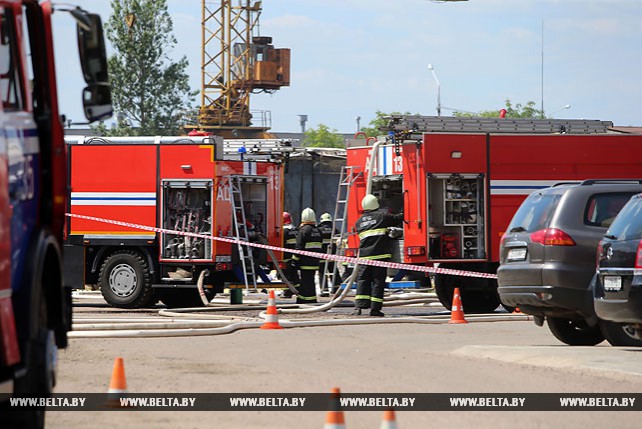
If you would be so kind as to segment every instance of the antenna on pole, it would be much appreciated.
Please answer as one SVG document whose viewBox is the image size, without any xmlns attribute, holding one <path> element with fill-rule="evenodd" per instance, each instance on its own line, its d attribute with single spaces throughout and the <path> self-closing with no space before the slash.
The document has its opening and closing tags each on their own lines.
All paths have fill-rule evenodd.
<svg viewBox="0 0 642 429">
<path fill-rule="evenodd" d="M 544 21 L 542 18 L 541 25 L 541 113 L 540 115 L 543 120 L 545 115 L 544 112 Z"/>
</svg>

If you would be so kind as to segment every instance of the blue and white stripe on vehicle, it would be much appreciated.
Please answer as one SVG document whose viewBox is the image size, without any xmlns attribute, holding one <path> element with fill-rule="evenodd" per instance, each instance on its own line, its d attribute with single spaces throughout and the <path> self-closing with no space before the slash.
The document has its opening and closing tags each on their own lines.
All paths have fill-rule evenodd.
<svg viewBox="0 0 642 429">
<path fill-rule="evenodd" d="M 571 180 L 563 180 L 560 179 L 556 180 L 490 180 L 490 191 L 491 195 L 528 195 L 535 191 L 549 187 L 562 182 L 574 182 Z"/>
<path fill-rule="evenodd" d="M 257 163 L 255 162 L 243 162 L 243 174 L 248 175 L 256 175 L 257 173 Z"/>
<path fill-rule="evenodd" d="M 376 175 L 390 175 L 394 174 L 393 169 L 393 157 L 394 155 L 392 146 L 386 145 L 388 146 L 381 146 L 378 153 L 377 160 Z"/>
<path fill-rule="evenodd" d="M 71 206 L 156 206 L 156 192 L 71 192 Z"/>
</svg>

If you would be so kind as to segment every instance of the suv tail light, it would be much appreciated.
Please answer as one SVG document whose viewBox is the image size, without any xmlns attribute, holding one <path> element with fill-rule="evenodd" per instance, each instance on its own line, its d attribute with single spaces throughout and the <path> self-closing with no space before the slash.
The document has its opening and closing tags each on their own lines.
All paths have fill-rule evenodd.
<svg viewBox="0 0 642 429">
<path fill-rule="evenodd" d="M 638 245 L 636 254 L 635 267 L 633 268 L 638 269 L 642 268 L 642 240 L 641 240 Z"/>
<path fill-rule="evenodd" d="M 596 268 L 599 268 L 599 263 L 602 258 L 603 250 L 603 243 L 604 242 L 600 241 L 597 248 L 596 259 Z"/>
<path fill-rule="evenodd" d="M 572 238 L 568 234 L 562 230 L 555 228 L 546 228 L 548 229 L 543 229 L 530 234 L 530 238 L 532 242 L 541 244 L 547 246 L 575 246 L 576 244 Z"/>
</svg>

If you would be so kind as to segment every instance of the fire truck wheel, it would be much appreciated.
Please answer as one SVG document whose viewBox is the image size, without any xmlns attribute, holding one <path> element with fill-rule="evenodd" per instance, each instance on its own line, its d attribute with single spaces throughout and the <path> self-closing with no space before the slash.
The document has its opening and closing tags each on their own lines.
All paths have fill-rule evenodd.
<svg viewBox="0 0 642 429">
<path fill-rule="evenodd" d="M 204 305 L 197 290 L 187 289 L 181 289 L 179 290 L 166 290 L 161 292 L 160 297 L 161 302 L 169 308 L 182 308 L 203 307 Z M 214 299 L 215 293 L 206 289 L 205 293 L 208 300 Z"/>
<path fill-rule="evenodd" d="M 99 273 L 99 286 L 104 298 L 110 305 L 120 308 L 140 308 L 152 305 L 155 299 L 150 272 L 146 261 L 139 253 L 130 250 L 114 252 L 104 260 Z"/>
<path fill-rule="evenodd" d="M 550 330 L 557 339 L 566 344 L 573 346 L 593 346 L 602 342 L 605 338 L 598 325 L 592 327 L 587 325 L 584 320 L 580 319 L 576 320 L 563 318 L 547 317 L 547 323 Z"/>
</svg>

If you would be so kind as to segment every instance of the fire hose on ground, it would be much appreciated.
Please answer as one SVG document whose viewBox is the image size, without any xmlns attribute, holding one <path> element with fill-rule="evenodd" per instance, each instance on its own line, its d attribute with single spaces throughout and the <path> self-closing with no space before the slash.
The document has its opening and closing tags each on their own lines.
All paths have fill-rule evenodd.
<svg viewBox="0 0 642 429">
<path fill-rule="evenodd" d="M 221 320 L 217 321 L 212 321 L 211 325 L 200 320 L 198 321 L 185 321 L 178 327 L 165 327 L 163 323 L 123 324 L 119 323 L 109 324 L 99 330 L 95 328 L 86 330 L 78 329 L 83 323 L 76 323 L 73 330 L 69 333 L 69 338 L 136 338 L 206 336 L 228 334 L 239 330 L 260 328 L 264 322 L 259 320 L 255 321 L 238 321 L 226 322 Z M 279 324 L 284 328 L 294 328 L 332 326 L 368 325 L 377 324 L 444 324 L 448 323 L 449 316 L 421 316 L 419 317 L 377 318 L 311 320 L 294 321 L 290 320 L 280 320 Z M 495 315 L 476 315 L 468 317 L 473 322 L 487 322 L 520 321 L 529 320 L 529 316 L 508 314 L 503 316 Z"/>
</svg>

